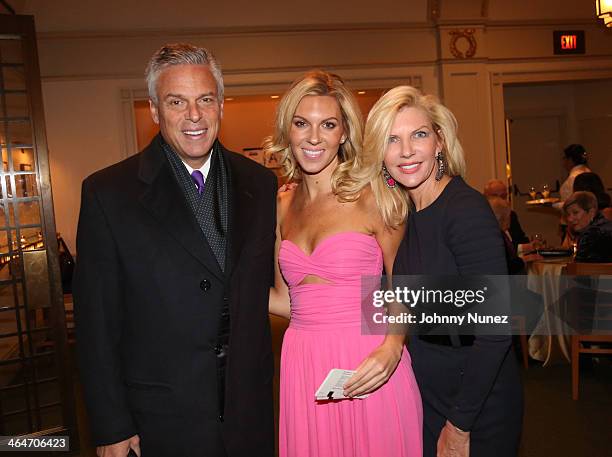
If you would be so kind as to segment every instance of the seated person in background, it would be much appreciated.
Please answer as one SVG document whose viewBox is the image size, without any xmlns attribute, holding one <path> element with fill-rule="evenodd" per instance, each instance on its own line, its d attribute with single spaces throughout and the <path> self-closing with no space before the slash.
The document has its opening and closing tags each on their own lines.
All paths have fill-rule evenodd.
<svg viewBox="0 0 612 457">
<path fill-rule="evenodd" d="M 596 197 L 592 192 L 580 191 L 574 193 L 565 201 L 563 209 L 570 233 L 577 247 L 575 259 L 576 262 L 612 262 L 612 221 L 605 218 L 598 210 Z"/>
<path fill-rule="evenodd" d="M 519 256 L 517 247 L 512 242 L 509 232 L 511 217 L 511 211 L 509 203 L 505 199 L 495 196 L 487 198 L 490 205 L 494 213 L 502 232 L 506 253 L 506 260 L 509 274 L 525 274 L 525 262 L 529 262 L 534 260 L 543 259 L 540 255 L 535 252 L 534 246 L 530 243 L 521 243 L 520 246 L 521 255 Z"/>
<path fill-rule="evenodd" d="M 512 276 L 510 280 L 511 286 L 511 309 L 513 318 L 523 317 L 526 335 L 530 335 L 540 319 L 543 311 L 543 304 L 541 296 L 528 289 L 526 279 L 526 263 L 544 258 L 538 254 L 531 243 L 520 244 L 521 252 L 520 257 L 508 236 L 508 230 L 511 211 L 508 201 L 496 196 L 487 198 L 499 224 L 504 242 L 508 272 Z M 517 334 L 512 339 L 517 343 Z"/>
<path fill-rule="evenodd" d="M 522 228 L 519 222 L 516 212 L 510 209 L 510 218 L 509 227 L 507 230 L 515 250 L 518 249 L 519 244 L 529 243 L 529 240 Z M 492 197 L 498 197 L 506 201 L 508 200 L 508 187 L 504 182 L 498 179 L 492 179 L 486 183 L 483 193 L 487 198 Z"/>
<path fill-rule="evenodd" d="M 600 177 L 596 173 L 590 172 L 586 172 L 576 176 L 573 186 L 573 192 L 584 191 L 592 192 L 595 196 L 597 200 L 598 209 L 605 218 L 612 221 L 612 200 L 609 194 L 605 192 L 605 187 Z"/>
</svg>

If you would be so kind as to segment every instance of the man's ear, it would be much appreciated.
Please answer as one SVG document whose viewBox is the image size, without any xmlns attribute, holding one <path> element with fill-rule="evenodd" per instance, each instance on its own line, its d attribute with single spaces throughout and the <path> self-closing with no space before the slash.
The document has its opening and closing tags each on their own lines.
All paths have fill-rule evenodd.
<svg viewBox="0 0 612 457">
<path fill-rule="evenodd" d="M 149 100 L 149 106 L 152 119 L 153 119 L 154 123 L 159 125 L 159 117 L 158 108 L 156 104 L 150 99 Z"/>
</svg>

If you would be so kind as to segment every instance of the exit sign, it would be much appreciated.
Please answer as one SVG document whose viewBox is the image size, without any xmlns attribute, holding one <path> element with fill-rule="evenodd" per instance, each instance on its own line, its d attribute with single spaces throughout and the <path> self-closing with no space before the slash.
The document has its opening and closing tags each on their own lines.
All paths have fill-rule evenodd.
<svg viewBox="0 0 612 457">
<path fill-rule="evenodd" d="M 584 31 L 554 31 L 553 36 L 554 54 L 558 55 L 571 54 L 585 54 L 585 42 Z"/>
</svg>

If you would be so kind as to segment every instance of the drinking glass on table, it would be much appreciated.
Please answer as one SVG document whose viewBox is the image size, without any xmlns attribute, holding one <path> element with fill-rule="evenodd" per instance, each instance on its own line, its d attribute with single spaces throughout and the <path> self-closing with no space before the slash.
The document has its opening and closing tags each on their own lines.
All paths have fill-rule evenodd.
<svg viewBox="0 0 612 457">
<path fill-rule="evenodd" d="M 529 189 L 529 194 L 532 199 L 535 199 L 537 195 L 537 192 L 534 186 L 531 186 Z"/>
<path fill-rule="evenodd" d="M 531 240 L 534 249 L 541 249 L 546 247 L 546 240 L 544 240 L 541 234 L 537 233 L 535 234 L 534 234 Z"/>
<path fill-rule="evenodd" d="M 542 195 L 545 199 L 550 197 L 550 188 L 548 184 L 544 184 L 542 190 Z"/>
</svg>

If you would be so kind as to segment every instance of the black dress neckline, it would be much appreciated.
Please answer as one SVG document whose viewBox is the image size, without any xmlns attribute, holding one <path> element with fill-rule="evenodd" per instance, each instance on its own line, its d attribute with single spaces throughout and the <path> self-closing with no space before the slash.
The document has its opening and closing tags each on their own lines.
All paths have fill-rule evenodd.
<svg viewBox="0 0 612 457">
<path fill-rule="evenodd" d="M 461 176 L 452 176 L 451 179 L 438 196 L 434 201 L 427 206 L 417 211 L 414 203 L 411 199 L 411 212 L 414 214 L 422 214 L 428 210 L 433 209 L 447 198 L 446 195 L 450 186 L 456 184 L 457 180 L 462 180 Z"/>
</svg>

